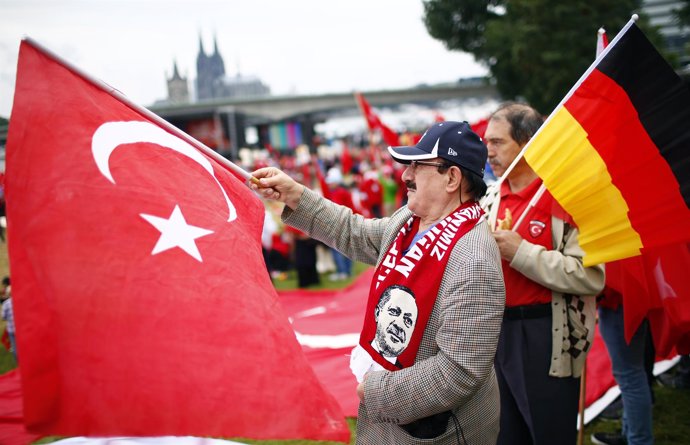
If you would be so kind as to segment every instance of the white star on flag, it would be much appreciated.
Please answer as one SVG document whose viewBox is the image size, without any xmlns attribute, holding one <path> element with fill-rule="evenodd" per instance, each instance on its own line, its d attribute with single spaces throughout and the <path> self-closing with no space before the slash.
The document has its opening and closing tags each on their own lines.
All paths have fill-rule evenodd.
<svg viewBox="0 0 690 445">
<path fill-rule="evenodd" d="M 213 233 L 213 231 L 190 225 L 186 221 L 178 205 L 176 205 L 172 213 L 168 219 L 146 214 L 139 215 L 161 232 L 161 234 L 151 254 L 153 255 L 175 247 L 178 247 L 197 260 L 202 262 L 202 258 L 194 240 L 203 236 Z"/>
</svg>

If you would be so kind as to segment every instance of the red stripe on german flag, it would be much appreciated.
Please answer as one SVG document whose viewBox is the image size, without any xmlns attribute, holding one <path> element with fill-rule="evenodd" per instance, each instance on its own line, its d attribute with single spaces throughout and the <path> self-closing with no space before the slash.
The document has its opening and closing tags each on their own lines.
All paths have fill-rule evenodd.
<svg viewBox="0 0 690 445">
<path fill-rule="evenodd" d="M 682 193 L 690 184 L 690 110 L 690 93 L 687 88 L 634 24 L 601 62 L 582 82 L 564 104 L 553 113 L 548 122 L 531 142 L 524 156 L 559 203 L 572 215 L 580 230 L 579 244 L 585 252 L 584 263 L 590 265 L 638 255 L 642 248 L 666 245 L 690 240 L 690 211 Z M 684 122 L 684 125 L 668 125 L 668 122 Z"/>
</svg>

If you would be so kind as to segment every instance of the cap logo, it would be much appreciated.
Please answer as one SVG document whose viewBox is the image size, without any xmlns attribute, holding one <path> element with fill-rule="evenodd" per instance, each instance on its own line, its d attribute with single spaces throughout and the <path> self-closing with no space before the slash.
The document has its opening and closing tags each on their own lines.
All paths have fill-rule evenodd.
<svg viewBox="0 0 690 445">
<path fill-rule="evenodd" d="M 455 156 L 459 155 L 458 154 L 456 151 L 449 147 L 448 150 L 448 155 Z"/>
</svg>

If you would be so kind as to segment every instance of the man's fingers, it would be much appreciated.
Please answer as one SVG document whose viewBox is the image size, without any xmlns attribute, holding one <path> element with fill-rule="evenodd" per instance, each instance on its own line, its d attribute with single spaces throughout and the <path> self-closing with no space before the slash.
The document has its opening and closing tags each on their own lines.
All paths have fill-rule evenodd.
<svg viewBox="0 0 690 445">
<path fill-rule="evenodd" d="M 259 184 L 258 185 L 262 188 L 276 188 L 274 187 L 280 184 L 280 177 L 276 175 L 276 176 L 261 177 L 259 180 Z"/>
<path fill-rule="evenodd" d="M 273 187 L 279 183 L 279 172 L 277 172 L 275 168 L 269 167 L 265 167 L 256 170 L 251 173 L 249 180 L 251 184 L 255 186 L 255 188 L 269 188 Z"/>
<path fill-rule="evenodd" d="M 276 190 L 272 188 L 261 188 L 258 190 L 263 197 L 276 200 L 280 198 L 281 194 Z"/>
<path fill-rule="evenodd" d="M 259 179 L 268 177 L 276 175 L 276 169 L 272 167 L 265 167 L 258 169 L 251 173 L 251 176 L 256 178 Z"/>
</svg>

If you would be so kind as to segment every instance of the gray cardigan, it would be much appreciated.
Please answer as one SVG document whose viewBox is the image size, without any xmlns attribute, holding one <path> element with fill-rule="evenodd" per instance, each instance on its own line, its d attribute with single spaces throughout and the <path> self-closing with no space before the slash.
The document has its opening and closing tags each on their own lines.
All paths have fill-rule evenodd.
<svg viewBox="0 0 690 445">
<path fill-rule="evenodd" d="M 584 267 L 582 263 L 583 252 L 578 243 L 578 232 L 576 228 L 566 225 L 562 219 L 552 216 L 552 238 L 554 250 L 548 250 L 542 246 L 531 243 L 523 239 L 519 246 L 510 266 L 527 277 L 552 291 L 552 356 L 549 374 L 554 377 L 579 377 L 583 369 L 586 355 L 593 340 L 596 317 L 596 305 L 595 296 L 603 289 L 605 282 L 603 265 Z M 570 352 L 571 348 L 584 351 L 574 355 Z M 565 295 L 572 295 L 568 304 Z M 578 342 L 572 337 L 579 338 Z"/>
</svg>

